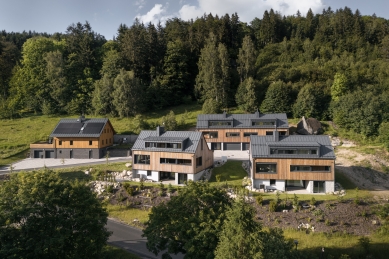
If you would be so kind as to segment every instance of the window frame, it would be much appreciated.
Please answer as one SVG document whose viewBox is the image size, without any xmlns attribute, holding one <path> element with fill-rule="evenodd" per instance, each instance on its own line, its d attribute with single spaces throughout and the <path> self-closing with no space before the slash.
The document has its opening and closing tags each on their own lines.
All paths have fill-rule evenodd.
<svg viewBox="0 0 389 259">
<path fill-rule="evenodd" d="M 256 162 L 255 165 L 255 173 L 258 174 L 277 174 L 277 163 L 261 162 Z M 263 166 L 261 167 L 268 166 L 269 166 L 269 168 L 273 167 L 274 165 L 274 171 L 258 171 L 258 166 L 261 165 Z"/>
</svg>

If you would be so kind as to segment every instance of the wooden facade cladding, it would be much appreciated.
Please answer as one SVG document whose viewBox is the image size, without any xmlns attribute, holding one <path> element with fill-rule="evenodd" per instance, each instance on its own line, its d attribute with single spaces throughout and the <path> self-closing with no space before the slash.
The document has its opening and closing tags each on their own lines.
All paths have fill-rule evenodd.
<svg viewBox="0 0 389 259">
<path fill-rule="evenodd" d="M 61 149 L 61 148 L 68 149 L 81 148 L 85 149 L 88 148 L 92 149 L 99 148 L 98 142 L 99 138 L 79 138 L 81 137 L 68 138 L 60 137 L 62 138 L 54 137 L 52 142 L 55 142 L 56 148 Z M 90 145 L 90 141 L 92 141 L 92 145 Z M 71 142 L 72 140 L 73 144 L 71 146 Z"/>
<path fill-rule="evenodd" d="M 105 147 L 112 146 L 113 144 L 113 139 L 114 131 L 112 126 L 109 121 L 105 126 L 99 138 L 99 148 L 103 148 Z"/>
<path fill-rule="evenodd" d="M 180 173 L 192 174 L 197 173 L 206 169 L 213 165 L 213 151 L 210 150 L 206 144 L 204 138 L 200 138 L 203 144 L 199 143 L 195 153 L 173 152 L 166 152 L 146 150 L 133 150 L 133 158 L 136 155 L 150 155 L 150 164 L 137 164 L 133 163 L 133 169 L 142 170 L 162 171 Z M 191 165 L 167 164 L 160 163 L 160 158 L 181 159 L 186 159 L 191 160 Z M 202 157 L 202 166 L 196 166 L 196 158 Z M 203 149 L 200 149 L 202 145 Z"/>
<path fill-rule="evenodd" d="M 55 148 L 55 142 L 54 142 L 50 144 L 48 143 L 34 143 L 30 144 L 30 148 L 33 149 L 51 149 Z"/>
<path fill-rule="evenodd" d="M 266 135 L 266 132 L 272 132 L 276 129 L 272 128 L 265 129 L 263 128 L 228 128 L 218 129 L 212 128 L 208 128 L 206 129 L 198 129 L 198 131 L 202 132 L 204 137 L 206 140 L 206 142 L 217 142 L 215 143 L 224 142 L 222 143 L 230 142 L 234 143 L 235 142 L 250 142 L 250 136 L 244 137 L 244 133 L 257 133 L 257 135 L 262 136 Z M 218 137 L 216 138 L 211 137 L 205 132 L 218 132 Z M 239 137 L 227 137 L 227 133 L 239 133 Z M 285 132 L 285 135 L 289 135 L 289 129 L 277 129 L 278 132 Z"/>
<path fill-rule="evenodd" d="M 335 181 L 335 176 L 334 172 L 335 168 L 335 159 L 312 159 L 280 158 L 257 158 L 252 160 L 253 161 L 252 165 L 253 179 L 264 179 L 287 180 L 301 180 L 324 181 Z M 290 165 L 303 166 L 330 166 L 330 171 L 326 172 L 310 172 L 302 171 L 300 172 L 296 171 L 290 172 Z M 262 163 L 277 164 L 276 173 L 256 173 L 256 163 Z"/>
<path fill-rule="evenodd" d="M 106 123 L 106 124 L 99 138 L 93 137 L 80 137 L 79 135 L 72 137 L 54 137 L 53 140 L 54 148 L 66 148 L 75 149 L 79 148 L 86 149 L 92 149 L 108 147 L 113 145 L 113 139 L 114 131 L 112 126 L 110 123 Z M 72 145 L 71 143 L 72 140 Z"/>
</svg>

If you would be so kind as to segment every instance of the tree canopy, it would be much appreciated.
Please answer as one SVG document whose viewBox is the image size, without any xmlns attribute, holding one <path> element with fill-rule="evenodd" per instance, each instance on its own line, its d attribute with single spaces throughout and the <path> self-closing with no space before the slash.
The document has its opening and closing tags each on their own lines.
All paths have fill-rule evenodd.
<svg viewBox="0 0 389 259">
<path fill-rule="evenodd" d="M 185 254 L 185 258 L 214 258 L 214 251 L 218 242 L 218 237 L 226 217 L 226 209 L 231 205 L 231 201 L 226 192 L 219 188 L 210 186 L 207 182 L 195 182 L 189 181 L 185 187 L 179 190 L 179 194 L 173 197 L 168 201 L 152 208 L 146 227 L 143 232 L 145 237 L 147 237 L 147 248 L 156 255 L 163 250 L 168 250 L 164 253 L 163 258 L 170 258 L 169 254 L 174 254 L 181 253 Z"/>
<path fill-rule="evenodd" d="M 61 179 L 57 173 L 47 170 L 43 171 L 13 174 L 10 179 L 0 184 L 0 258 L 98 258 L 108 238 L 109 234 L 105 228 L 108 214 L 91 190 L 84 183 L 76 182 L 68 182 Z"/>
</svg>

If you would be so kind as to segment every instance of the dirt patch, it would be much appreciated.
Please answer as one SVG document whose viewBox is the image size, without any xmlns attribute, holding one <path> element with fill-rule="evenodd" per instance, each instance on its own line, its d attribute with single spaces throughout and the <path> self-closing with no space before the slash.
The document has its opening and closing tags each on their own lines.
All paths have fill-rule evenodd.
<svg viewBox="0 0 389 259">
<path fill-rule="evenodd" d="M 286 206 L 280 204 L 276 212 L 269 212 L 269 205 L 266 200 L 263 206 L 255 205 L 257 212 L 257 216 L 264 226 L 269 227 L 274 227 L 298 229 L 307 233 L 314 232 L 336 233 L 360 235 L 368 235 L 379 228 L 380 223 L 379 219 L 373 212 L 374 205 L 378 202 L 374 200 L 365 201 L 357 205 L 351 200 L 347 200 L 342 202 L 332 201 L 318 203 L 314 206 L 306 205 L 297 211 L 294 211 L 289 201 Z"/>
<path fill-rule="evenodd" d="M 380 157 L 376 155 L 366 154 L 362 154 L 356 151 L 349 148 L 338 147 L 336 150 L 336 164 L 335 168 L 343 173 L 360 188 L 378 192 L 374 194 L 386 196 L 389 195 L 389 174 L 385 172 L 378 170 L 383 168 L 386 169 L 389 165 L 388 161 L 384 156 Z"/>
</svg>

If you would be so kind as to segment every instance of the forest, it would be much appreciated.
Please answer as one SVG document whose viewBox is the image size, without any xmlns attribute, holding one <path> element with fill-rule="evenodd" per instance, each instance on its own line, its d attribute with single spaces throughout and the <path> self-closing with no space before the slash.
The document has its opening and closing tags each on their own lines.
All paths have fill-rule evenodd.
<svg viewBox="0 0 389 259">
<path fill-rule="evenodd" d="M 305 15 L 298 12 L 294 15 L 286 16 L 272 10 L 264 12 L 262 18 L 256 18 L 248 24 L 240 21 L 237 13 L 220 16 L 208 14 L 194 20 L 186 21 L 176 18 L 170 19 L 164 24 L 144 24 L 137 20 L 130 26 L 120 23 L 114 40 L 108 40 L 93 30 L 88 22 L 69 25 L 65 33 L 8 32 L 4 30 L 0 32 L 0 118 L 15 118 L 30 113 L 73 115 L 82 113 L 123 117 L 131 117 L 151 110 L 172 107 L 192 101 L 201 102 L 204 113 L 215 113 L 235 107 L 250 113 L 258 110 L 263 113 L 286 112 L 289 118 L 312 117 L 322 120 L 331 120 L 339 127 L 357 133 L 366 138 L 380 138 L 389 145 L 389 20 L 374 16 L 364 16 L 358 11 L 345 7 L 334 11 L 330 7 L 315 15 L 310 9 Z"/>
</svg>

